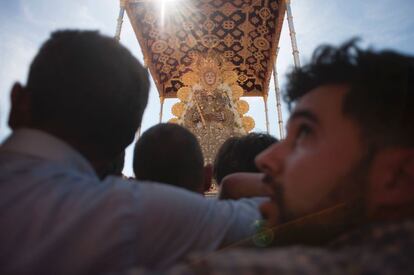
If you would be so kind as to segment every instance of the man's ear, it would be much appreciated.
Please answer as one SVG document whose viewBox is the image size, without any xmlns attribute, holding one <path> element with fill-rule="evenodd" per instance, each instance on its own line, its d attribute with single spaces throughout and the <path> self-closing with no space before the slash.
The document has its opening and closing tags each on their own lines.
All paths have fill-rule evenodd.
<svg viewBox="0 0 414 275">
<path fill-rule="evenodd" d="M 204 185 L 204 190 L 202 191 L 206 192 L 211 188 L 212 182 L 212 168 L 211 164 L 207 164 L 204 168 L 204 182 L 203 187 Z"/>
<path fill-rule="evenodd" d="M 19 83 L 15 83 L 12 88 L 11 93 L 11 107 L 8 124 L 9 124 L 10 128 L 14 130 L 18 128 L 28 126 L 31 120 L 31 99 L 29 94 L 25 88 Z"/>
<path fill-rule="evenodd" d="M 412 213 L 414 204 L 414 149 L 400 148 L 391 148 L 380 151 L 374 159 L 370 174 L 368 196 L 368 210 L 380 211 L 389 216 L 394 216 L 398 213 L 389 213 L 389 211 L 403 213 L 403 212 Z"/>
</svg>

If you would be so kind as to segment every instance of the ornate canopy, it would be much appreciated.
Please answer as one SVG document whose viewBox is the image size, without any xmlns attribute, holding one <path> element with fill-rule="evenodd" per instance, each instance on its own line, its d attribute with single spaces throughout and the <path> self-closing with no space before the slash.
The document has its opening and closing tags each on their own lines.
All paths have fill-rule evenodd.
<svg viewBox="0 0 414 275">
<path fill-rule="evenodd" d="M 144 55 L 144 59 L 153 77 L 160 95 L 165 98 L 175 98 L 179 89 L 185 86 L 181 79 L 190 69 L 196 56 L 213 52 L 220 55 L 232 66 L 232 70 L 237 73 L 237 84 L 243 88 L 243 96 L 267 96 L 270 77 L 274 62 L 286 7 L 284 1 L 280 0 L 126 0 L 124 5 Z"/>
</svg>

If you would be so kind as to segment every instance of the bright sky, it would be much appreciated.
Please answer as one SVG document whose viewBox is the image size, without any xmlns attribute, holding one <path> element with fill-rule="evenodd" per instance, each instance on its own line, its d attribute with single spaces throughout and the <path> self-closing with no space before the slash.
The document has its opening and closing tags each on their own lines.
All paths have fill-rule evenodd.
<svg viewBox="0 0 414 275">
<path fill-rule="evenodd" d="M 0 141 L 9 135 L 10 131 L 7 127 L 7 120 L 9 109 L 9 91 L 14 81 L 26 82 L 29 65 L 40 46 L 49 36 L 50 32 L 59 29 L 93 29 L 110 36 L 114 35 L 119 8 L 119 0 L 14 0 L 10 1 L 2 0 L 0 6 Z M 377 49 L 390 48 L 414 55 L 414 1 L 410 0 L 328 0 L 291 0 L 291 4 L 302 65 L 306 63 L 315 47 L 322 43 L 338 44 L 351 37 L 358 36 L 362 38 L 364 46 L 371 46 Z M 281 88 L 285 82 L 285 74 L 293 64 L 288 28 L 285 20 L 281 36 L 279 57 L 277 64 Z M 142 127 L 143 131 L 155 124 L 158 123 L 160 106 L 155 85 L 152 85 L 149 103 L 145 112 Z M 120 41 L 142 62 L 142 54 L 127 17 L 125 17 Z M 256 124 L 254 131 L 266 131 L 263 98 L 249 98 L 250 110 L 248 115 L 254 117 Z M 278 137 L 278 129 L 273 80 L 271 80 L 268 102 L 270 127 L 270 133 Z M 176 100 L 165 100 L 163 122 L 172 117 L 170 109 Z M 131 162 L 131 148 L 128 148 L 124 172 L 128 175 L 132 175 Z M 284 110 L 284 121 L 288 113 Z"/>
</svg>

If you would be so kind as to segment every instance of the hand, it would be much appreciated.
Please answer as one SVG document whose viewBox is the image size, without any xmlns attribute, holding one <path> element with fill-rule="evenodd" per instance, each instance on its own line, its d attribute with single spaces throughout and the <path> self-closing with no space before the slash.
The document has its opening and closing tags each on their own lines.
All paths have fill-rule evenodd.
<svg viewBox="0 0 414 275">
<path fill-rule="evenodd" d="M 271 197 L 273 194 L 273 190 L 267 185 L 262 182 L 263 174 L 261 173 L 236 173 L 226 176 L 221 182 L 220 191 L 219 195 L 219 199 L 238 199 L 246 197 Z"/>
<path fill-rule="evenodd" d="M 260 207 L 260 211 L 264 220 L 266 221 L 266 227 L 271 228 L 273 228 L 279 225 L 279 210 L 277 204 L 272 200 L 263 203 Z"/>
</svg>

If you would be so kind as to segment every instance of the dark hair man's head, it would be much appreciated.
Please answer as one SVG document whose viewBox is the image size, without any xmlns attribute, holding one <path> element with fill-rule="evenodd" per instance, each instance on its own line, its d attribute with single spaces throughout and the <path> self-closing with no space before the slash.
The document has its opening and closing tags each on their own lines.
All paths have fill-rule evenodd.
<svg viewBox="0 0 414 275">
<path fill-rule="evenodd" d="M 224 177 L 230 174 L 238 172 L 260 172 L 255 163 L 255 157 L 264 150 L 276 142 L 278 142 L 276 138 L 268 134 L 260 133 L 251 133 L 240 137 L 232 137 L 226 140 L 219 149 L 214 161 L 213 172 L 213 176 L 219 185 Z"/>
<path fill-rule="evenodd" d="M 163 123 L 152 127 L 142 134 L 136 144 L 134 154 L 133 167 L 136 178 L 140 180 L 146 180 L 160 182 L 182 187 L 195 192 L 202 193 L 209 189 L 211 179 L 208 175 L 208 171 L 204 171 L 204 163 L 201 148 L 195 136 L 187 129 L 176 124 L 168 123 Z"/>
<path fill-rule="evenodd" d="M 27 86 L 23 87 L 19 84 L 15 84 L 12 91 L 12 109 L 9 124 L 14 129 L 21 127 L 30 127 L 46 131 L 66 141 L 78 150 L 96 166 L 105 166 L 102 162 L 111 161 L 125 149 L 133 140 L 135 133 L 141 122 L 142 116 L 147 103 L 149 86 L 148 74 L 135 57 L 124 47 L 112 38 L 103 36 L 94 31 L 59 31 L 52 34 L 50 39 L 44 43 L 31 64 L 28 79 Z"/>
<path fill-rule="evenodd" d="M 294 107 L 287 126 L 288 132 L 286 139 L 268 149 L 257 157 L 256 162 L 261 170 L 266 174 L 265 181 L 274 187 L 282 219 L 290 219 L 314 212 L 334 205 L 338 203 L 362 199 L 365 207 L 365 212 L 370 218 L 389 219 L 405 218 L 414 215 L 414 58 L 390 51 L 375 52 L 371 50 L 361 50 L 351 41 L 338 48 L 323 46 L 316 50 L 310 63 L 302 68 L 295 70 L 290 74 L 285 97 L 290 106 Z"/>
<path fill-rule="evenodd" d="M 103 179 L 104 178 L 108 176 L 123 176 L 122 172 L 124 167 L 125 159 L 125 151 L 122 151 L 119 155 L 114 158 L 112 162 L 108 162 L 108 164 L 106 167 L 106 169 L 103 167 L 98 176 Z"/>
</svg>

